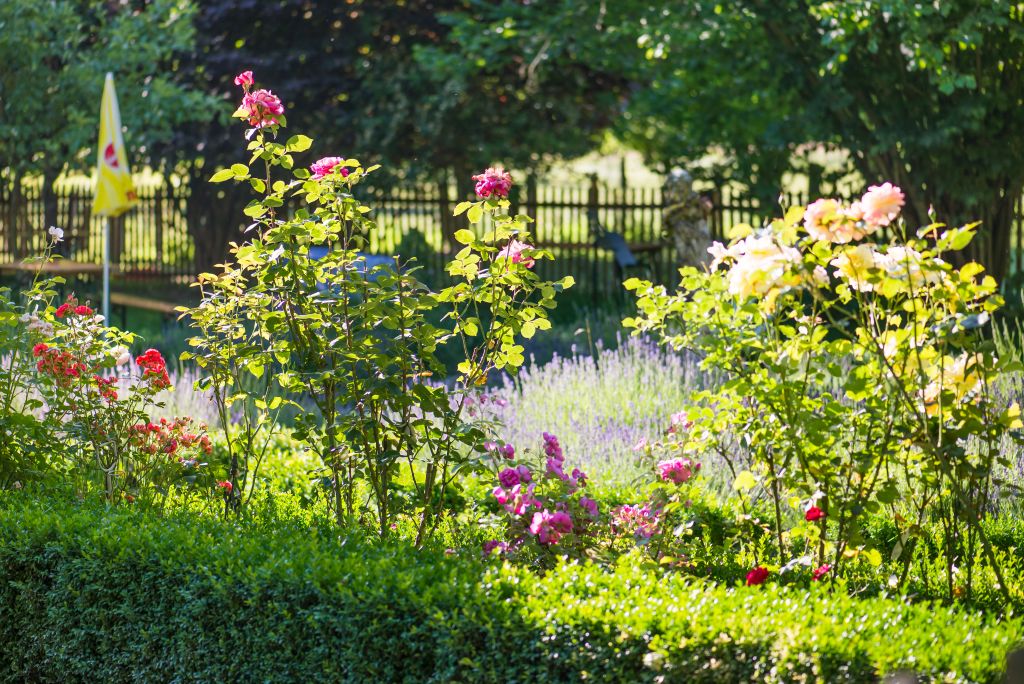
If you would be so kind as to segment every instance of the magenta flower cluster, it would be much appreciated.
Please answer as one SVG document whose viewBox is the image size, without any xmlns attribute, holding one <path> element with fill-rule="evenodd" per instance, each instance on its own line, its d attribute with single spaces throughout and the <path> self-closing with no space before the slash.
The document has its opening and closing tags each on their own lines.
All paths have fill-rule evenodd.
<svg viewBox="0 0 1024 684">
<path fill-rule="evenodd" d="M 660 512 L 651 506 L 651 504 L 635 505 L 626 504 L 613 511 L 611 523 L 612 530 L 617 534 L 631 534 L 639 540 L 648 539 L 658 532 Z"/>
<path fill-rule="evenodd" d="M 702 464 L 693 462 L 690 458 L 678 457 L 659 462 L 657 466 L 659 474 L 662 480 L 669 481 L 680 485 L 685 483 L 696 473 L 700 470 Z"/>
<path fill-rule="evenodd" d="M 587 526 L 601 517 L 598 504 L 595 500 L 576 494 L 587 482 L 587 475 L 576 467 L 569 475 L 565 471 L 565 458 L 557 437 L 548 433 L 543 433 L 543 446 L 546 468 L 539 478 L 529 466 L 522 464 L 501 466 L 497 475 L 498 485 L 491 490 L 495 500 L 512 518 L 509 523 L 510 542 L 494 540 L 484 544 L 484 555 L 509 552 L 531 539 L 542 547 L 550 548 L 564 541 L 567 535 L 574 535 L 573 539 L 577 542 L 587 534 Z M 509 459 L 515 452 L 511 445 L 498 446 L 493 442 L 484 445 L 501 463 L 506 457 L 506 446 Z"/>
</svg>

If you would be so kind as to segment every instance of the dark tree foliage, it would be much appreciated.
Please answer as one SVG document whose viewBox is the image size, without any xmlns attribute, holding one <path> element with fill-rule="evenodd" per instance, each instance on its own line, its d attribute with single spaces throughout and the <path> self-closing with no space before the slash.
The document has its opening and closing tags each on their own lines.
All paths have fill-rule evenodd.
<svg viewBox="0 0 1024 684">
<path fill-rule="evenodd" d="M 383 163 L 388 172 L 379 176 L 386 184 L 406 177 L 447 184 L 453 179 L 466 191 L 471 173 L 495 161 L 517 169 L 536 168 L 555 158 L 589 152 L 620 111 L 626 80 L 612 72 L 591 66 L 546 20 L 534 27 L 532 8 L 520 18 L 509 16 L 502 6 L 470 0 L 349 0 L 345 2 L 226 0 L 204 3 L 196 19 L 199 51 L 180 71 L 189 86 L 217 94 L 223 102 L 222 117 L 211 124 L 183 126 L 167 152 L 191 178 L 190 222 L 202 268 L 223 256 L 227 242 L 238 238 L 236 218 L 244 198 L 205 182 L 215 168 L 236 161 L 237 139 L 242 127 L 225 121 L 241 95 L 232 78 L 241 70 L 253 69 L 258 86 L 271 88 L 285 103 L 290 130 L 305 132 L 316 140 L 306 162 L 327 155 L 357 157 L 365 163 Z"/>
</svg>

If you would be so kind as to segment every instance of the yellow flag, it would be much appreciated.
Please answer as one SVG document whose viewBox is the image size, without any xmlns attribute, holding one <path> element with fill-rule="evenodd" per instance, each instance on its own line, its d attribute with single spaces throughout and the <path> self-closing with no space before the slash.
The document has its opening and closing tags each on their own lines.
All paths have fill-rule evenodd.
<svg viewBox="0 0 1024 684">
<path fill-rule="evenodd" d="M 98 152 L 96 191 L 93 204 L 93 215 L 118 216 L 136 204 L 137 197 L 133 185 L 121 128 L 121 122 L 112 73 L 107 73 L 105 82 L 101 105 Z"/>
</svg>

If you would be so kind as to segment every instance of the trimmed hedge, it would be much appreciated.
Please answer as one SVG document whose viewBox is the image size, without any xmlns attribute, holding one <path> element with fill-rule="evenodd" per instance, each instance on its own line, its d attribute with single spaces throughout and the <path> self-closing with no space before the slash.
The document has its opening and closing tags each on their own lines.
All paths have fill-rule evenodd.
<svg viewBox="0 0 1024 684">
<path fill-rule="evenodd" d="M 882 674 L 906 667 L 941 681 L 999 682 L 1006 653 L 1020 643 L 1024 630 L 1019 619 L 1004 620 L 933 605 L 909 605 L 886 598 L 859 600 L 814 589 L 718 587 L 677 575 L 664 577 L 630 566 L 611 572 L 587 565 L 566 564 L 541 579 L 524 569 L 484 567 L 478 562 L 398 546 L 372 547 L 287 523 L 272 531 L 177 515 L 160 517 L 139 511 L 33 500 L 27 495 L 8 495 L 0 503 L 0 681 L 351 682 L 709 682 L 876 681 Z"/>
</svg>

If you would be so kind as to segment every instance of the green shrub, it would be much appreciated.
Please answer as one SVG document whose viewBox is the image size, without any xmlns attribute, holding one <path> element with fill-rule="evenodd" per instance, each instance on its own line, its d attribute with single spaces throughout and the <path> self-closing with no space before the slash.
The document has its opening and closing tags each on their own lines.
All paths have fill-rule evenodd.
<svg viewBox="0 0 1024 684">
<path fill-rule="evenodd" d="M 942 681 L 998 681 L 1005 654 L 1019 642 L 1024 631 L 1018 618 L 1003 620 L 938 605 L 910 605 L 884 598 L 860 600 L 816 590 L 717 587 L 678 575 L 663 576 L 625 564 L 613 573 L 590 565 L 565 564 L 541 578 L 524 569 L 483 565 L 474 558 L 453 558 L 400 545 L 339 540 L 336 534 L 282 521 L 273 529 L 178 515 L 160 517 L 123 507 L 109 511 L 87 504 L 36 501 L 24 494 L 7 494 L 0 507 L 0 682 L 140 681 L 553 682 L 602 681 L 728 682 L 733 681 L 875 681 L 879 675 L 907 666 Z"/>
</svg>

